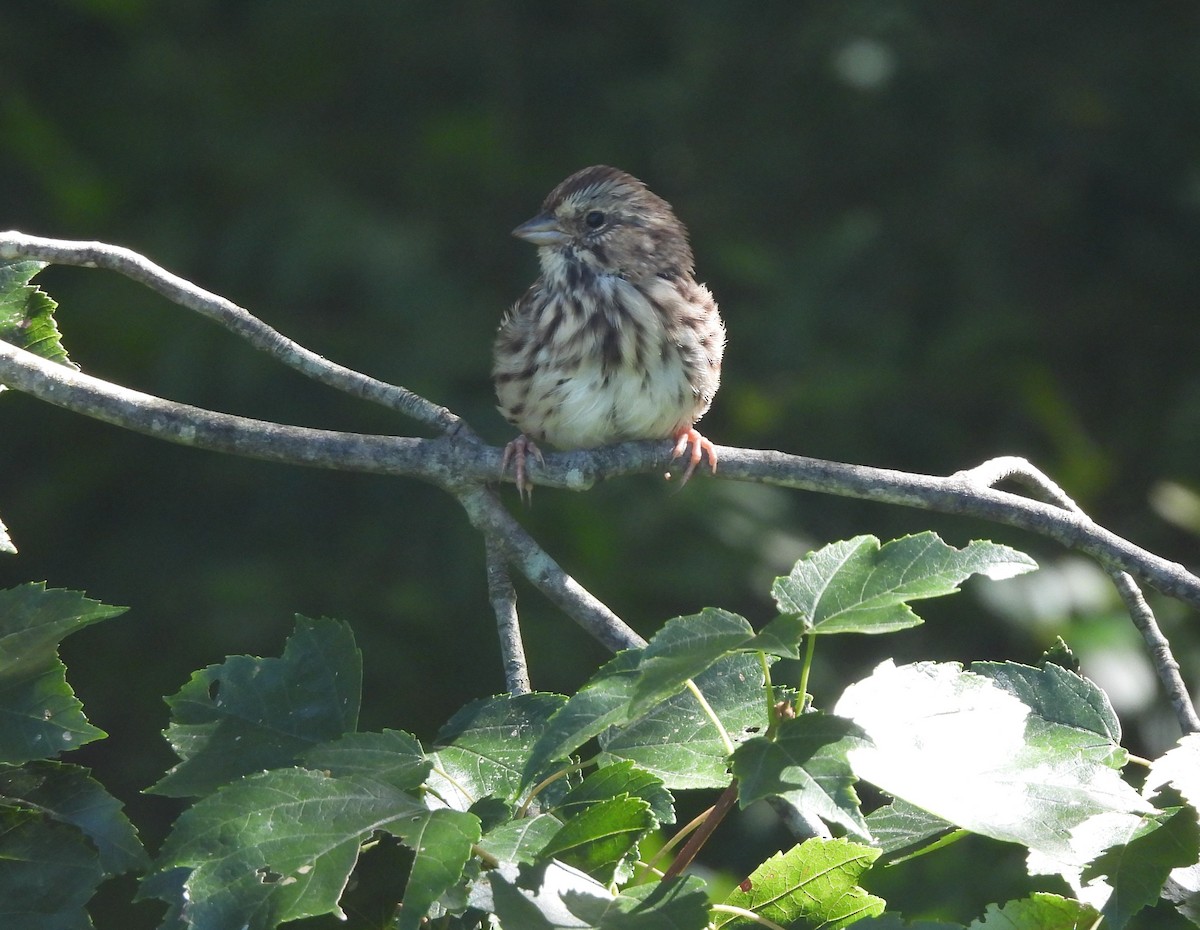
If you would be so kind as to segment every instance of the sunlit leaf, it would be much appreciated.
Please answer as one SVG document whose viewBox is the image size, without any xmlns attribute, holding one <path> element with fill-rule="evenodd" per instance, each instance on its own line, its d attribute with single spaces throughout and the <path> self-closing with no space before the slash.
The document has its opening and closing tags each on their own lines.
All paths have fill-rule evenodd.
<svg viewBox="0 0 1200 930">
<path fill-rule="evenodd" d="M 563 897 L 572 914 L 599 930 L 698 930 L 707 926 L 708 898 L 703 880 L 692 876 L 685 876 L 680 878 L 628 888 L 615 896 L 611 903 L 602 904 L 597 899 L 567 892 Z"/>
<path fill-rule="evenodd" d="M 1058 665 L 1048 664 L 1038 668 L 1013 663 L 978 662 L 971 665 L 970 672 L 987 677 L 1031 709 L 1034 719 L 1079 730 L 1081 742 L 1086 743 L 1088 733 L 1096 735 L 1088 756 L 1119 770 L 1127 762 L 1128 753 L 1120 746 L 1121 728 L 1117 716 L 1104 692 L 1089 680 Z"/>
<path fill-rule="evenodd" d="M 577 868 L 553 861 L 544 865 L 521 868 L 511 863 L 502 863 L 498 868 L 488 871 L 472 891 L 471 904 L 476 908 L 495 914 L 503 926 L 531 930 L 554 930 L 589 926 L 571 913 L 567 901 L 579 906 L 593 898 L 596 908 L 607 909 L 617 897 L 604 885 Z"/>
<path fill-rule="evenodd" d="M 1175 747 L 1153 762 L 1144 787 L 1144 794 L 1151 796 L 1168 783 L 1174 786 L 1193 808 L 1200 809 L 1200 734 L 1189 734 L 1181 738 Z"/>
<path fill-rule="evenodd" d="M 1120 841 L 1151 807 L 1103 761 L 1110 753 L 1098 752 L 1096 733 L 1056 723 L 1039 715 L 988 677 L 965 672 L 955 663 L 927 663 L 898 667 L 886 661 L 868 678 L 850 686 L 835 706 L 835 713 L 855 720 L 872 742 L 849 752 L 855 773 L 892 794 L 958 826 L 993 838 L 1020 843 L 1060 864 L 1083 865 L 1104 848 Z"/>
<path fill-rule="evenodd" d="M 789 575 L 776 579 L 771 591 L 784 618 L 767 625 L 762 632 L 764 646 L 770 640 L 785 643 L 796 635 L 795 618 L 801 618 L 806 631 L 822 634 L 843 633 L 887 633 L 923 622 L 908 606 L 909 601 L 954 593 L 961 582 L 973 574 L 983 574 L 996 580 L 1036 569 L 1036 563 L 1021 552 L 986 541 L 975 541 L 960 550 L 947 545 L 934 533 L 928 532 L 891 541 L 881 547 L 876 537 L 862 536 L 825 546 L 797 562 Z"/>
<path fill-rule="evenodd" d="M 915 920 L 911 922 L 905 921 L 900 915 L 888 912 L 876 917 L 867 917 L 853 925 L 856 930 L 965 930 L 965 926 L 957 923 L 950 923 L 937 920 Z"/>
<path fill-rule="evenodd" d="M 1036 893 L 1027 898 L 1008 902 L 1002 906 L 994 904 L 988 905 L 984 917 L 971 923 L 968 930 L 1092 930 L 1100 916 L 1092 907 L 1079 901 L 1045 893 Z"/>
<path fill-rule="evenodd" d="M 515 867 L 507 866 L 489 872 L 472 904 L 495 913 L 503 925 L 521 930 L 559 930 L 565 928 L 604 930 L 703 930 L 708 924 L 708 902 L 704 882 L 693 876 L 638 886 L 617 895 L 579 870 L 552 861 L 542 869 L 518 871 Z"/>
<path fill-rule="evenodd" d="M 1112 890 L 1102 909 L 1106 925 L 1118 930 L 1126 925 L 1133 915 L 1157 901 L 1172 870 L 1193 865 L 1200 859 L 1200 832 L 1195 809 L 1185 805 L 1173 807 L 1156 816 L 1147 816 L 1128 841 L 1113 846 L 1084 869 L 1081 877 L 1085 883 L 1102 876 Z M 1180 797 L 1177 792 L 1168 790 L 1169 798 L 1159 800 L 1163 804 L 1176 805 Z"/>
<path fill-rule="evenodd" d="M 0 262 L 0 340 L 31 352 L 40 357 L 63 364 L 78 370 L 77 366 L 69 359 L 53 316 L 57 303 L 39 288 L 29 283 L 36 274 L 45 267 L 45 263 L 33 261 Z"/>
<path fill-rule="evenodd" d="M 2 520 L 0 520 L 0 554 L 17 554 L 17 549 L 10 536 L 7 529 Z"/>
<path fill-rule="evenodd" d="M 725 900 L 725 904 L 751 911 L 782 926 L 818 926 L 826 930 L 838 930 L 864 917 L 880 915 L 886 903 L 858 886 L 858 881 L 879 855 L 879 850 L 842 840 L 826 840 L 813 838 L 785 852 L 777 853 L 752 872 Z M 756 925 L 748 919 L 717 911 L 715 926 L 732 930 L 749 930 Z"/>
</svg>

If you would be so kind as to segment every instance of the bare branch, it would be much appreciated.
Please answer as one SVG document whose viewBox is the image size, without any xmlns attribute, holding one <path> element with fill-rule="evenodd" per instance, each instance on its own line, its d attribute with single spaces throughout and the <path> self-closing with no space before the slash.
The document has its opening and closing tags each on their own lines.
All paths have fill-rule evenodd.
<svg viewBox="0 0 1200 930">
<path fill-rule="evenodd" d="M 1181 565 L 1148 552 L 1079 514 L 1016 494 L 980 486 L 962 473 L 944 478 L 813 459 L 776 452 L 718 447 L 721 477 L 744 480 L 978 518 L 1022 529 L 1052 539 L 1064 546 L 1090 556 L 1108 571 L 1124 571 L 1163 593 L 1200 609 L 1200 579 Z M 557 466 L 556 457 L 547 457 L 547 467 Z"/>
<path fill-rule="evenodd" d="M 472 524 L 496 541 L 504 556 L 514 566 L 550 600 L 561 608 L 596 639 L 613 651 L 644 646 L 647 642 L 569 575 L 532 539 L 491 491 L 476 485 L 460 489 L 456 493 Z"/>
<path fill-rule="evenodd" d="M 502 658 L 504 665 L 507 691 L 513 695 L 528 694 L 531 689 L 530 679 L 516 606 L 517 599 L 500 546 L 492 537 L 486 537 L 486 568 L 489 596 L 496 618 Z"/>
<path fill-rule="evenodd" d="M 458 437 L 431 439 L 357 434 L 284 425 L 214 412 L 115 386 L 0 341 L 0 382 L 55 405 L 138 432 L 187 446 L 289 464 L 412 477 L 425 480 L 456 493 L 474 525 L 496 538 L 504 554 L 547 597 L 604 644 L 615 650 L 645 644 L 642 639 L 557 565 L 481 484 L 499 478 L 501 450 Z"/>
<path fill-rule="evenodd" d="M 189 309 L 209 317 L 277 359 L 324 384 L 393 409 L 448 434 L 437 440 L 353 434 L 276 424 L 207 411 L 111 385 L 0 342 L 0 382 L 57 405 L 120 426 L 185 445 L 293 464 L 409 476 L 428 481 L 455 494 L 473 523 L 488 539 L 489 588 L 505 642 L 510 689 L 527 688 L 511 587 L 503 570 L 505 559 L 594 636 L 614 650 L 644 645 L 644 640 L 560 568 L 484 486 L 499 477 L 500 450 L 482 445 L 464 421 L 449 411 L 409 391 L 339 366 L 294 343 L 237 305 L 168 272 L 133 251 L 101 243 L 45 239 L 11 232 L 0 234 L 0 259 L 29 259 L 117 271 Z M 721 476 L 981 518 L 1031 531 L 1093 557 L 1112 574 L 1145 640 L 1185 731 L 1200 730 L 1200 725 L 1170 649 L 1133 578 L 1200 608 L 1200 580 L 1180 566 L 1146 551 L 1092 522 L 1055 483 L 1021 458 L 999 458 L 946 478 L 830 462 L 772 452 L 720 447 Z M 670 443 L 626 443 L 590 452 L 566 453 L 530 463 L 529 479 L 538 484 L 580 491 L 605 478 L 668 468 Z M 994 483 L 1013 478 L 1053 503 L 1049 504 L 994 489 Z"/>
<path fill-rule="evenodd" d="M 99 242 L 61 240 L 29 236 L 16 231 L 0 232 L 0 260 L 24 259 L 115 271 L 150 288 L 175 303 L 210 318 L 286 365 L 317 381 L 352 395 L 380 404 L 444 432 L 470 432 L 456 415 L 404 388 L 383 382 L 329 361 L 286 337 L 238 305 L 169 272 L 132 250 Z"/>
<path fill-rule="evenodd" d="M 292 464 L 416 477 L 451 489 L 488 483 L 500 479 L 501 450 L 470 441 L 362 435 L 282 425 L 208 411 L 120 388 L 0 342 L 0 382 L 59 406 L 143 433 L 190 446 Z M 986 519 L 1041 535 L 1095 558 L 1106 569 L 1123 571 L 1167 595 L 1200 608 L 1200 579 L 1178 564 L 1148 552 L 1078 514 L 1022 496 L 981 486 L 963 474 L 941 477 L 808 458 L 773 451 L 718 447 L 720 478 L 748 481 Z M 627 443 L 595 450 L 546 455 L 544 465 L 531 460 L 527 477 L 537 485 L 578 490 L 586 489 L 600 480 L 630 474 L 664 471 L 670 463 L 671 441 Z M 536 572 L 532 559 L 526 567 Z"/>
<path fill-rule="evenodd" d="M 1180 673 L 1180 668 L 1170 649 L 1169 642 L 1158 627 L 1154 613 L 1146 601 L 1140 589 L 1129 574 L 1124 572 L 1113 572 L 1113 580 L 1126 606 L 1134 624 L 1142 635 L 1159 676 L 1184 733 L 1200 733 L 1200 718 Z"/>
<path fill-rule="evenodd" d="M 1200 732 L 1200 720 L 1168 641 L 1161 631 L 1153 612 L 1133 578 L 1125 571 L 1110 570 L 1110 574 L 1135 626 L 1142 635 L 1161 682 L 1184 733 Z M 1004 457 L 991 460 L 955 476 L 990 486 L 1003 480 L 1016 481 L 1042 495 L 1059 506 L 1080 516 L 1085 516 L 1080 507 L 1050 478 L 1023 458 Z"/>
</svg>

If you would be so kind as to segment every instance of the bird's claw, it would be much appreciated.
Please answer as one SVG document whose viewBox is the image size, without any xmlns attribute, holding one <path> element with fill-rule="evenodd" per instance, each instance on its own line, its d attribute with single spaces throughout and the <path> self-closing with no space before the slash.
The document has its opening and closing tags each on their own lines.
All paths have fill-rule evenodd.
<svg viewBox="0 0 1200 930">
<path fill-rule="evenodd" d="M 692 426 L 676 434 L 676 443 L 671 456 L 672 461 L 679 458 L 690 448 L 687 465 L 680 481 L 679 487 L 683 487 L 707 455 L 712 474 L 715 474 L 717 466 L 717 453 L 714 444 L 702 435 Z"/>
<path fill-rule="evenodd" d="M 531 453 L 541 466 L 545 464 L 543 454 L 536 444 L 525 435 L 521 434 L 515 439 L 506 444 L 502 456 L 500 471 L 502 477 L 506 474 L 510 460 L 513 465 L 514 480 L 521 498 L 528 506 L 531 502 L 533 484 L 527 480 L 526 469 L 526 456 Z"/>
</svg>

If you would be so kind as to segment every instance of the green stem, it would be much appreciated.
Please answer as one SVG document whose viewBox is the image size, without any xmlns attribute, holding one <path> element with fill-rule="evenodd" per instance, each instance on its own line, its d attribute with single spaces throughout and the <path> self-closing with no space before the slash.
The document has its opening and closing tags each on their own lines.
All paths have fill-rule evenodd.
<svg viewBox="0 0 1200 930">
<path fill-rule="evenodd" d="M 732 755 L 735 750 L 735 746 L 719 718 L 707 700 L 696 685 L 693 680 L 688 679 L 686 686 L 692 693 L 706 715 L 715 727 L 728 755 Z"/>
<path fill-rule="evenodd" d="M 771 930 L 786 930 L 781 925 L 763 916 L 752 911 L 731 905 L 719 904 L 711 905 L 711 910 L 734 915 L 756 923 Z"/>
<path fill-rule="evenodd" d="M 775 692 L 771 678 L 770 667 L 766 654 L 760 650 L 757 655 L 764 677 L 764 688 L 767 705 L 768 723 L 767 736 L 772 737 L 778 728 L 779 716 Z"/>
<path fill-rule="evenodd" d="M 810 633 L 806 638 L 805 653 L 799 687 L 799 705 L 796 713 L 802 713 L 807 705 L 808 701 L 808 686 L 809 676 L 815 650 L 816 636 Z"/>
<path fill-rule="evenodd" d="M 558 780 L 595 763 L 595 756 L 591 759 L 579 761 L 571 765 L 559 769 L 538 783 L 530 792 L 528 796 L 518 809 L 516 813 L 516 820 L 525 817 L 535 799 L 544 789 Z"/>
</svg>

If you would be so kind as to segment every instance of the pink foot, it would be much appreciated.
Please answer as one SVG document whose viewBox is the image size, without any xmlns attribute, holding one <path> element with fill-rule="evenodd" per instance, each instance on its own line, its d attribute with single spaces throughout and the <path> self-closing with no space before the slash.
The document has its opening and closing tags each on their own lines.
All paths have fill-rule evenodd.
<svg viewBox="0 0 1200 930">
<path fill-rule="evenodd" d="M 513 469 L 516 486 L 523 501 L 531 504 L 532 484 L 527 481 L 526 474 L 526 456 L 531 453 L 540 464 L 544 465 L 544 458 L 542 453 L 535 443 L 522 433 L 515 439 L 506 444 L 503 452 L 500 470 L 501 476 L 505 474 L 511 461 L 513 465 Z"/>
<path fill-rule="evenodd" d="M 680 481 L 680 487 L 684 486 L 707 454 L 712 474 L 716 472 L 717 462 L 717 454 L 714 444 L 702 435 L 693 427 L 689 427 L 678 432 L 675 437 L 676 443 L 672 455 L 672 461 L 680 457 L 690 447 L 687 466 Z"/>
</svg>

